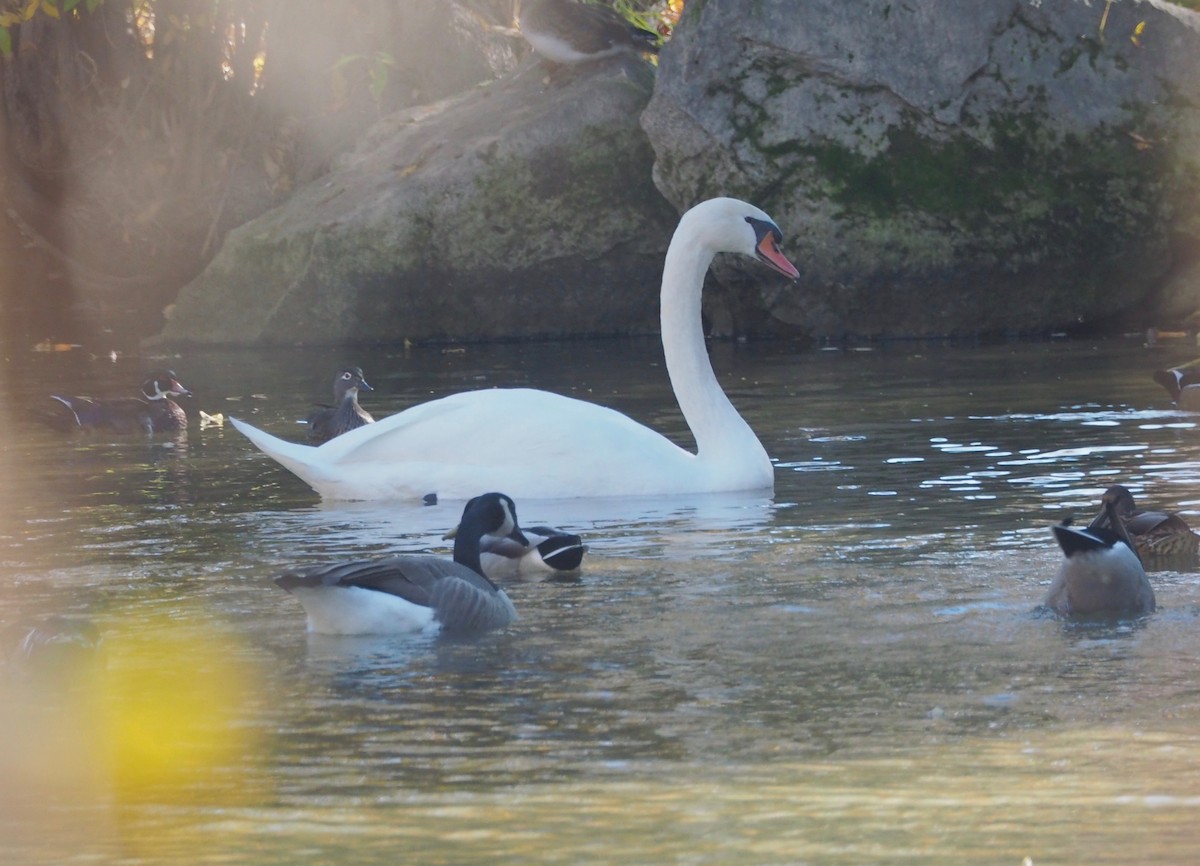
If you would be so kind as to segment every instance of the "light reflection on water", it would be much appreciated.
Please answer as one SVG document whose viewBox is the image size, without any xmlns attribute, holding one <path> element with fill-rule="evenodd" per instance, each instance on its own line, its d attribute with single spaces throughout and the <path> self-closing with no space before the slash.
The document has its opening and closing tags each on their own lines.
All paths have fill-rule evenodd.
<svg viewBox="0 0 1200 866">
<path fill-rule="evenodd" d="M 461 506 L 324 505 L 230 430 L 196 428 L 179 442 L 53 438 L 10 410 L 76 376 L 82 391 L 138 379 L 135 363 L 113 368 L 72 359 L 13 356 L 6 370 L 0 418 L 11 433 L 0 455 L 10 482 L 0 506 L 0 624 L 56 612 L 88 617 L 110 635 L 168 612 L 180 629 L 196 629 L 257 679 L 234 727 L 259 757 L 207 767 L 190 782 L 114 793 L 100 777 L 5 796 L 0 842 L 4 862 L 527 862 L 852 863 L 1189 862 L 1196 847 L 1200 746 L 1194 723 L 1200 692 L 1195 646 L 1200 593 L 1194 572 L 1154 572 L 1160 612 L 1139 622 L 1072 626 L 1033 613 L 1060 558 L 1046 527 L 1071 512 L 1089 516 L 1109 483 L 1128 483 L 1147 503 L 1200 515 L 1200 434 L 1148 377 L 1154 366 L 1185 359 L 1118 343 L 957 348 L 904 345 L 872 353 L 795 353 L 785 346 L 713 347 L 721 379 L 778 461 L 777 496 L 518 504 L 523 522 L 559 524 L 585 533 L 592 552 L 580 579 L 511 587 L 521 618 L 508 632 L 470 641 L 306 637 L 301 610 L 268 580 L 281 566 L 403 550 L 448 551 L 442 538 Z M 358 354 L 376 391 L 363 399 L 377 416 L 457 388 L 526 383 L 603 401 L 681 436 L 653 342 Z M 192 407 L 245 415 L 288 435 L 346 353 L 189 353 L 170 362 L 198 396 Z M 65 726 L 52 743 L 74 742 L 78 767 L 104 766 L 73 696 L 47 690 L 11 663 L 1 672 L 3 768 L 30 771 L 16 754 L 50 718 Z"/>
</svg>

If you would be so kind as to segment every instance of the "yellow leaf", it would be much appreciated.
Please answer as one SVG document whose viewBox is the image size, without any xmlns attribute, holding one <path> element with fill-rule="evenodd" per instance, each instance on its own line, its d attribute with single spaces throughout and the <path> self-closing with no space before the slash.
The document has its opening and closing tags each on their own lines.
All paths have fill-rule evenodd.
<svg viewBox="0 0 1200 866">
<path fill-rule="evenodd" d="M 41 3 L 41 0 L 29 0 L 29 1 L 21 13 L 22 20 L 27 21 L 31 19 L 36 12 Z"/>
<path fill-rule="evenodd" d="M 50 17 L 54 19 L 60 19 L 60 13 L 55 3 L 50 0 L 42 0 L 42 7 L 44 12 Z"/>
</svg>

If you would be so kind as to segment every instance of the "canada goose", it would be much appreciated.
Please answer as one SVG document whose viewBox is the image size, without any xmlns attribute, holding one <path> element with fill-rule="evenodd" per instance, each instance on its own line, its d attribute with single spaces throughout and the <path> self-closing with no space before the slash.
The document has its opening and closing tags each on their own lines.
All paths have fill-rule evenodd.
<svg viewBox="0 0 1200 866">
<path fill-rule="evenodd" d="M 379 559 L 344 562 L 286 572 L 275 580 L 278 585 L 296 597 L 306 611 L 309 632 L 325 634 L 392 634 L 437 629 L 447 633 L 468 634 L 503 628 L 516 618 L 516 612 L 507 594 L 484 575 L 480 561 L 480 538 L 489 534 L 521 536 L 512 499 L 502 493 L 488 493 L 471 499 L 465 507 L 455 543 L 453 560 L 425 554 L 403 554 Z"/>
</svg>

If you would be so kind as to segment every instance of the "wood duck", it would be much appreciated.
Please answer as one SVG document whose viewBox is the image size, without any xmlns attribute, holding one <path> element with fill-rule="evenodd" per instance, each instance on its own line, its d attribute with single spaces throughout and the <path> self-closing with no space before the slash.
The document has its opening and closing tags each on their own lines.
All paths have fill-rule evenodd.
<svg viewBox="0 0 1200 866">
<path fill-rule="evenodd" d="M 1115 507 L 1140 558 L 1144 561 L 1155 558 L 1172 557 L 1196 557 L 1200 552 L 1200 537 L 1191 529 L 1183 518 L 1176 513 L 1137 510 L 1132 492 L 1122 485 L 1112 485 L 1104 495 L 1113 497 Z M 1110 528 L 1110 520 L 1105 507 L 1092 521 L 1088 528 Z"/>
<path fill-rule="evenodd" d="M 481 563 L 485 576 L 494 581 L 572 573 L 580 568 L 587 547 L 579 536 L 546 526 L 521 528 L 520 533 L 505 535 L 485 535 L 480 539 Z M 460 528 L 456 527 L 445 535 L 445 539 L 455 539 Z"/>
<path fill-rule="evenodd" d="M 609 7 L 566 0 L 523 0 L 517 24 L 523 36 L 540 55 L 555 63 L 574 65 L 627 52 L 641 52 L 658 53 L 659 35 L 632 24 Z"/>
<path fill-rule="evenodd" d="M 521 536 L 512 499 L 502 493 L 488 493 L 471 499 L 465 507 L 455 542 L 453 560 L 422 554 L 399 555 L 381 559 L 346 562 L 287 572 L 275 580 L 278 585 L 296 597 L 306 611 L 309 632 L 328 634 L 394 634 L 438 630 L 445 633 L 476 634 L 508 626 L 517 616 L 508 595 L 484 575 L 480 559 L 480 538 L 490 534 Z"/>
<path fill-rule="evenodd" d="M 71 397 L 51 395 L 51 399 L 64 408 L 40 415 L 44 420 L 61 429 L 107 430 L 118 433 L 155 433 L 183 431 L 187 428 L 187 414 L 171 397 L 191 396 L 191 392 L 179 382 L 177 374 L 170 370 L 162 370 L 154 373 L 141 384 L 141 397 L 102 399 L 78 396 Z"/>
<path fill-rule="evenodd" d="M 100 632 L 90 621 L 57 615 L 35 622 L 18 622 L 5 627 L 0 634 L 0 642 L 9 661 L 20 663 L 32 669 L 46 670 L 50 672 L 64 671 L 93 657 L 102 642 Z"/>
<path fill-rule="evenodd" d="M 360 390 L 370 391 L 374 389 L 365 381 L 363 371 L 358 367 L 347 367 L 339 370 L 333 380 L 334 406 L 324 407 L 310 414 L 307 419 L 307 439 L 314 444 L 324 443 L 348 431 L 374 422 L 374 418 L 358 404 L 358 394 Z"/>
<path fill-rule="evenodd" d="M 1133 615 L 1154 612 L 1156 605 L 1154 593 L 1118 508 L 1118 496 L 1111 487 L 1101 499 L 1107 520 L 1106 527 L 1091 525 L 1084 529 L 1071 528 L 1069 519 L 1051 528 L 1065 557 L 1043 604 L 1061 616 L 1110 616 Z"/>
</svg>

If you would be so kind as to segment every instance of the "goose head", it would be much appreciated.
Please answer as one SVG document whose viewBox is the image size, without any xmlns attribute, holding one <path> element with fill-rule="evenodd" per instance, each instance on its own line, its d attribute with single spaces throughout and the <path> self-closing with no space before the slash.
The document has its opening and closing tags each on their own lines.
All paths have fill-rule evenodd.
<svg viewBox="0 0 1200 866">
<path fill-rule="evenodd" d="M 154 373 L 143 382 L 141 388 L 143 395 L 150 400 L 161 400 L 171 396 L 191 396 L 192 392 L 181 384 L 176 373 L 170 370 L 162 370 Z"/>
<path fill-rule="evenodd" d="M 503 493 L 491 492 L 472 498 L 466 505 L 454 538 L 454 560 L 467 565 L 482 574 L 482 569 L 479 564 L 480 540 L 485 535 L 507 536 L 528 547 L 529 542 L 520 530 L 516 514 L 516 506 L 512 499 Z"/>
</svg>

